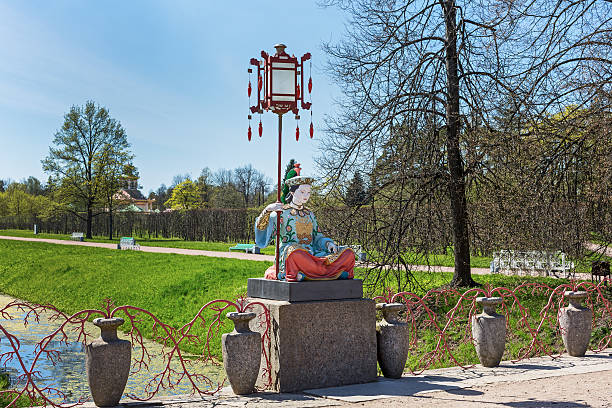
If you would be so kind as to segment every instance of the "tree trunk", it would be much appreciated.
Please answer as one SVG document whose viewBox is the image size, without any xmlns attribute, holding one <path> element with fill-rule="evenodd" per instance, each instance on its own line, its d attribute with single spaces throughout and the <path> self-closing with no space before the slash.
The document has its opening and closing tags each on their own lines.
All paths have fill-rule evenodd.
<svg viewBox="0 0 612 408">
<path fill-rule="evenodd" d="M 450 286 L 475 286 L 476 282 L 471 277 L 468 227 L 467 222 L 467 207 L 465 193 L 465 177 L 462 157 L 459 144 L 459 87 L 457 41 L 456 9 L 454 0 L 447 0 L 443 4 L 446 27 L 446 66 L 448 97 L 446 107 L 447 154 L 449 170 L 449 190 L 453 230 L 455 261 L 454 275 Z"/>
<path fill-rule="evenodd" d="M 109 206 L 109 240 L 112 240 L 113 238 L 113 213 L 112 208 L 113 207 Z"/>
<path fill-rule="evenodd" d="M 88 204 L 87 208 L 86 229 L 86 238 L 91 240 L 92 236 L 92 226 L 93 212 L 91 207 L 92 206 Z"/>
</svg>

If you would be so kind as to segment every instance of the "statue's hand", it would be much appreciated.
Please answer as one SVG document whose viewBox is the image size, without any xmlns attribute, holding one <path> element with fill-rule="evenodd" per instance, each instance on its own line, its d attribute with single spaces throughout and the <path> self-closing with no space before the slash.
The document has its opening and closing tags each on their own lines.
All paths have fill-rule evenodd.
<svg viewBox="0 0 612 408">
<path fill-rule="evenodd" d="M 329 252 L 333 253 L 337 253 L 338 251 L 338 246 L 332 241 L 331 241 L 327 243 L 327 248 Z"/>
<path fill-rule="evenodd" d="M 264 211 L 267 212 L 273 212 L 282 210 L 283 206 L 283 204 L 281 203 L 272 203 L 267 206 Z"/>
</svg>

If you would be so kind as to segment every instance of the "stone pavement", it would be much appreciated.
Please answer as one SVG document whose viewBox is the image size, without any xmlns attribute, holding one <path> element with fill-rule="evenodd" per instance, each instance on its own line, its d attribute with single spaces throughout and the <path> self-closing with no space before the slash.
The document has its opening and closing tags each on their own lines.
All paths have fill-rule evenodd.
<svg viewBox="0 0 612 408">
<path fill-rule="evenodd" d="M 178 396 L 157 399 L 145 402 L 122 401 L 122 406 L 128 407 L 151 406 L 162 406 L 172 408 L 251 407 L 280 407 L 299 408 L 343 406 L 377 407 L 476 407 L 612 407 L 612 348 L 597 354 L 589 352 L 586 357 L 576 358 L 565 355 L 553 360 L 549 357 L 532 358 L 517 363 L 503 362 L 498 368 L 485 368 L 479 365 L 466 369 L 456 367 L 426 371 L 418 376 L 406 374 L 400 379 L 394 380 L 381 378 L 371 383 L 312 390 L 291 394 L 258 393 L 247 396 L 235 396 L 228 387 L 217 395 L 208 397 Z"/>
</svg>

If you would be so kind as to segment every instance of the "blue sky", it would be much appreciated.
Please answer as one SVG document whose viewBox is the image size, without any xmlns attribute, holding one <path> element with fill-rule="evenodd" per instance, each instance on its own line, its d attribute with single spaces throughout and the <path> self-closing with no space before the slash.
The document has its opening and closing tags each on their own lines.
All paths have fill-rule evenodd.
<svg viewBox="0 0 612 408">
<path fill-rule="evenodd" d="M 196 178 L 203 167 L 232 169 L 249 163 L 276 181 L 277 116 L 270 113 L 263 114 L 264 135 L 261 140 L 256 137 L 257 122 L 253 121 L 254 140 L 249 143 L 246 136 L 248 124 L 247 70 L 250 57 L 258 57 L 261 50 L 273 52 L 273 45 L 281 41 L 297 56 L 310 51 L 313 55 L 313 113 L 316 132 L 314 141 L 308 138 L 309 115 L 304 112 L 300 121 L 301 141 L 295 142 L 295 119 L 290 115 L 284 118 L 283 162 L 296 157 L 307 174 L 315 171 L 313 157 L 319 154 L 318 130 L 325 114 L 332 114 L 333 100 L 340 93 L 322 71 L 327 58 L 321 50 L 321 42 L 341 39 L 345 18 L 337 9 L 322 9 L 313 1 L 261 1 L 257 2 L 181 1 L 16 1 L 0 0 L 0 178 L 18 180 L 32 175 L 46 182 L 40 161 L 47 153 L 55 132 L 62 124 L 64 115 L 72 105 L 82 105 L 90 99 L 109 109 L 112 117 L 120 121 L 127 132 L 145 193 L 163 183 L 169 186 L 174 175 L 189 173 Z"/>
</svg>

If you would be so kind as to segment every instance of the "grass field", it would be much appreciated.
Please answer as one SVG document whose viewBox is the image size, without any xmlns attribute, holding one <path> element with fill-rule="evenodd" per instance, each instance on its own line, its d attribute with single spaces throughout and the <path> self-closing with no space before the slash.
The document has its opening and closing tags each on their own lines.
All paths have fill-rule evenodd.
<svg viewBox="0 0 612 408">
<path fill-rule="evenodd" d="M 178 328 L 189 321 L 206 302 L 215 299 L 231 300 L 246 292 L 247 278 L 260 277 L 271 263 L 184 255 L 147 253 L 135 251 L 117 251 L 101 248 L 56 245 L 44 243 L 0 240 L 0 292 L 35 303 L 51 303 L 65 312 L 72 313 L 87 308 L 98 307 L 105 298 L 112 298 L 117 306 L 127 304 L 148 309 L 166 323 Z M 558 279 L 545 278 L 512 277 L 501 275 L 475 275 L 478 283 L 496 286 L 514 287 L 523 282 L 542 282 L 554 287 L 567 281 Z M 459 359 L 466 363 L 476 363 L 476 356 L 472 345 L 463 341 L 466 319 L 458 330 L 452 332 L 449 340 Z M 419 341 L 417 352 L 412 354 L 407 365 L 416 368 L 420 354 L 430 351 L 437 337 L 436 332 L 424 327 L 418 330 Z M 423 286 L 416 293 L 422 296 L 428 289 L 442 286 L 450 281 L 451 273 L 416 273 Z M 515 327 L 510 336 L 511 340 L 507 347 L 507 358 L 515 357 L 519 350 L 529 339 L 525 329 Z M 539 313 L 547 300 L 546 296 L 530 295 L 521 300 L 530 311 L 533 324 L 537 323 Z M 559 336 L 551 329 L 544 334 L 545 341 L 557 348 L 560 343 Z M 442 320 L 452 303 L 432 305 Z M 455 365 L 447 356 L 436 363 L 434 367 Z M 220 342 L 216 338 L 212 343 L 212 352 L 220 357 Z M 232 330 L 231 322 L 226 322 L 225 331 Z M 187 351 L 198 353 L 202 351 L 186 347 Z M 357 271 L 356 275 L 361 277 L 364 271 Z M 597 334 L 600 338 L 610 331 Z"/>
</svg>

